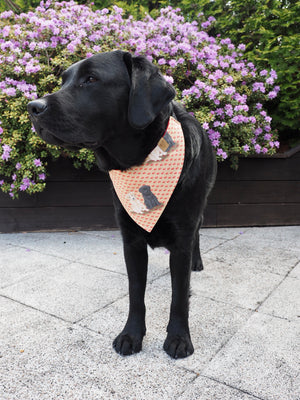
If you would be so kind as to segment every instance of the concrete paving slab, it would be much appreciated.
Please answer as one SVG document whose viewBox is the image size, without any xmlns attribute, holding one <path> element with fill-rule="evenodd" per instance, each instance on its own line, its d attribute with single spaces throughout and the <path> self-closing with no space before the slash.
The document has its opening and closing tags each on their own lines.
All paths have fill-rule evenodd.
<svg viewBox="0 0 300 400">
<path fill-rule="evenodd" d="M 87 254 L 98 245 L 103 244 L 103 238 L 95 237 L 91 235 L 87 235 L 80 232 L 57 232 L 54 234 L 50 232 L 41 232 L 38 234 L 39 240 L 33 240 L 29 243 L 27 241 L 27 246 L 34 250 L 38 251 L 42 253 L 59 257 L 63 257 L 70 260 L 75 261 L 82 256 Z M 115 244 L 117 251 L 121 244 L 118 240 Z M 10 239 L 10 243 L 18 244 L 15 235 L 15 240 Z"/>
<path fill-rule="evenodd" d="M 191 357 L 184 360 L 176 360 L 176 366 L 182 367 L 197 373 L 203 369 L 206 363 L 210 361 L 219 350 L 245 323 L 252 313 L 239 307 L 230 307 L 226 304 L 215 301 L 201 296 L 194 290 L 190 300 L 190 330 L 195 350 L 195 354 Z M 147 287 L 145 303 L 146 303 L 146 320 L 147 332 L 144 341 L 143 351 L 159 356 L 163 351 L 163 344 L 166 337 L 166 329 L 168 322 L 171 296 L 170 281 L 169 275 L 158 279 Z M 88 317 L 80 321 L 80 325 L 110 337 L 111 342 L 123 328 L 127 318 L 128 308 L 128 296 L 119 300 Z M 201 273 L 195 273 L 195 279 L 200 279 Z M 166 360 L 170 359 L 166 355 Z"/>
<path fill-rule="evenodd" d="M 208 258 L 226 263 L 227 265 L 236 264 L 240 264 L 245 269 L 260 270 L 284 276 L 299 262 L 300 254 L 297 252 L 286 249 L 278 248 L 275 241 L 264 241 L 256 238 L 246 237 L 249 232 L 244 233 L 246 234 L 238 237 L 234 240 L 227 241 L 211 251 L 207 252 L 206 254 Z"/>
<path fill-rule="evenodd" d="M 17 246 L 24 247 L 31 246 L 33 243 L 42 239 L 42 233 L 40 232 L 24 232 L 20 233 L 14 233 L 4 234 L 0 233 L 0 241 Z"/>
<path fill-rule="evenodd" d="M 207 297 L 233 305 L 249 309 L 255 310 L 282 280 L 283 278 L 279 275 L 268 272 L 258 269 L 247 268 L 246 266 L 235 261 L 230 265 L 225 262 L 216 261 L 216 262 L 207 263 L 205 269 L 201 273 L 201 278 L 196 280 L 192 280 L 192 289 L 203 297 Z"/>
<path fill-rule="evenodd" d="M 126 274 L 126 268 L 123 254 L 122 237 L 120 231 L 115 230 L 113 231 L 84 231 L 84 234 L 108 240 L 106 241 L 102 241 L 101 245 L 98 243 L 93 252 L 87 255 L 89 264 L 99 267 L 99 261 L 103 256 L 103 251 L 107 251 L 109 255 L 113 255 L 113 259 L 119 261 L 114 265 L 109 265 L 105 268 L 117 272 Z M 169 271 L 169 252 L 165 249 L 162 248 L 152 249 L 148 246 L 148 280 L 152 281 L 154 279 Z M 84 260 L 85 258 L 78 258 L 78 262 Z"/>
<path fill-rule="evenodd" d="M 5 240 L 1 238 L 1 234 L 0 237 L 0 251 L 1 251 L 8 248 L 8 249 L 11 248 L 11 245 L 5 241 Z"/>
<path fill-rule="evenodd" d="M 114 239 L 119 240 L 121 241 L 122 237 L 122 235 L 119 229 L 115 229 L 111 230 L 102 230 L 96 231 L 94 230 L 80 231 L 80 233 L 88 235 L 96 236 L 102 238 L 116 240 Z"/>
<path fill-rule="evenodd" d="M 0 400 L 132 400 L 136 399 L 209 400 L 280 400 L 298 400 L 297 383 L 297 340 L 299 333 L 297 314 L 297 301 L 300 264 L 298 247 L 299 227 L 272 228 L 205 229 L 201 231 L 201 247 L 205 268 L 203 272 L 192 273 L 192 293 L 190 309 L 190 326 L 195 348 L 194 355 L 184 360 L 171 360 L 162 349 L 169 312 L 171 293 L 170 277 L 167 267 L 169 255 L 165 249 L 149 250 L 149 276 L 146 296 L 148 329 L 141 354 L 126 358 L 117 355 L 112 348 L 112 341 L 123 327 L 127 317 L 128 301 L 127 279 L 122 254 L 121 236 L 119 231 L 0 234 L 0 383 Z"/>
<path fill-rule="evenodd" d="M 110 399 L 115 400 L 154 399 L 172 399 L 177 397 L 182 391 L 195 377 L 194 373 L 178 368 L 174 365 L 171 372 L 160 357 L 143 353 L 130 357 L 121 357 L 114 352 L 103 336 L 94 333 L 78 326 L 73 326 L 55 318 L 48 316 L 5 299 L 0 299 L 0 310 L 9 308 L 10 312 L 1 317 L 1 325 L 0 390 L 1 400 L 34 399 L 52 400 L 55 398 L 73 400 L 103 400 Z"/>
<path fill-rule="evenodd" d="M 200 233 L 200 235 L 202 235 L 206 237 L 211 237 L 224 239 L 229 240 L 233 239 L 243 234 L 252 228 L 244 227 L 238 227 L 236 228 L 201 228 Z"/>
<path fill-rule="evenodd" d="M 299 324 L 294 321 L 289 321 L 261 314 L 255 314 L 248 320 L 243 329 L 239 331 L 219 353 L 203 372 L 204 375 L 212 378 L 231 386 L 245 391 L 262 399 L 273 400 L 295 400 L 299 399 L 300 393 L 297 381 L 299 374 Z"/>
<path fill-rule="evenodd" d="M 86 316 L 100 308 L 116 300 L 127 293 L 127 277 L 122 275 L 102 270 L 82 264 L 74 263 L 62 267 L 47 271 L 40 272 L 34 276 L 24 281 L 0 290 L 0 295 L 2 294 L 13 299 L 40 310 L 72 322 L 76 321 Z"/>
<path fill-rule="evenodd" d="M 253 228 L 249 228 L 246 233 L 246 234 L 241 236 L 240 241 L 243 242 L 243 241 L 257 245 L 267 243 L 274 244 L 277 248 L 290 250 L 299 254 L 300 250 L 300 226 L 283 226 L 279 227 L 273 227 Z"/>
<path fill-rule="evenodd" d="M 300 315 L 300 280 L 293 278 L 287 277 L 274 291 L 265 301 L 259 309 L 260 312 L 268 314 L 282 318 L 290 320 L 295 320 L 299 319 Z"/>
<path fill-rule="evenodd" d="M 0 244 L 1 262 L 2 268 L 0 268 L 0 288 L 4 288 L 21 281 L 29 278 L 39 271 L 40 272 L 53 269 L 68 264 L 68 261 L 56 257 L 45 255 L 25 247 L 19 247 L 8 245 L 4 245 Z"/>
<path fill-rule="evenodd" d="M 293 227 L 284 227 L 262 228 L 251 228 L 246 232 L 238 238 L 237 243 L 244 246 L 267 251 L 269 250 L 273 251 L 276 249 L 282 252 L 281 260 L 289 254 L 295 256 L 299 261 L 300 257 L 300 227 L 295 226 Z M 252 234 L 252 229 L 255 229 L 255 235 Z"/>
<path fill-rule="evenodd" d="M 16 246 L 23 245 L 27 251 L 30 249 L 41 253 L 50 255 L 94 266 L 101 269 L 117 272 L 126 275 L 126 269 L 123 254 L 123 247 L 119 231 L 105 231 L 101 232 L 88 231 L 84 232 L 56 232 L 53 238 L 53 233 L 45 232 L 30 234 L 28 239 L 23 235 L 19 244 L 16 234 L 5 235 L 8 242 Z M 153 279 L 165 273 L 168 269 L 168 253 L 162 249 L 155 249 L 155 251 L 149 248 L 149 266 L 153 262 L 156 268 L 149 268 L 149 279 Z M 160 261 L 164 259 L 164 264 Z"/>
<path fill-rule="evenodd" d="M 201 236 L 200 234 L 200 246 L 201 254 L 205 254 L 210 251 L 218 247 L 219 245 L 224 243 L 230 239 L 221 238 L 219 237 L 207 236 L 202 234 Z"/>
<path fill-rule="evenodd" d="M 117 272 L 121 274 L 127 275 L 125 262 L 123 255 L 123 248 L 119 240 L 117 244 L 112 240 L 105 239 L 100 243 L 92 244 L 95 242 L 91 241 L 90 246 L 91 251 L 83 253 L 80 257 L 77 258 L 77 262 L 80 262 L 110 271 Z M 154 249 L 148 248 L 148 278 L 150 281 L 169 271 L 169 253 L 163 249 Z"/>
</svg>

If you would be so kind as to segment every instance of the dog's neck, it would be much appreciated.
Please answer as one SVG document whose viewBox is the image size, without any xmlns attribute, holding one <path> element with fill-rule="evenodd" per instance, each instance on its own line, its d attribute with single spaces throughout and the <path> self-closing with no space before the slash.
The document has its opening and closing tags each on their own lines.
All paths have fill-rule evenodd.
<svg viewBox="0 0 300 400">
<path fill-rule="evenodd" d="M 123 170 L 142 164 L 147 157 L 157 145 L 159 141 L 166 131 L 169 119 L 172 113 L 172 107 L 170 103 L 156 118 L 148 127 L 142 130 L 133 129 L 128 123 L 124 125 L 122 135 L 115 135 L 101 147 L 96 150 L 95 152 L 97 163 L 100 169 L 105 171 L 109 171 L 113 169 Z"/>
</svg>

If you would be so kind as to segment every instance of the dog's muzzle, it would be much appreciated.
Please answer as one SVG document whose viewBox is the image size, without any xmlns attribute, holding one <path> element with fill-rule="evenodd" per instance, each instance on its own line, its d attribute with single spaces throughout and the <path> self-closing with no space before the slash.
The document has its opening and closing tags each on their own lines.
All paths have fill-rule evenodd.
<svg viewBox="0 0 300 400">
<path fill-rule="evenodd" d="M 44 117 L 48 109 L 47 102 L 45 98 L 41 98 L 28 103 L 27 108 L 31 120 L 34 126 L 36 133 L 44 140 L 49 144 L 61 146 L 67 149 L 72 150 L 78 150 L 84 148 L 95 150 L 100 147 L 100 143 L 96 141 L 94 142 L 78 142 L 80 143 L 67 142 L 61 139 L 48 128 L 42 121 L 42 117 Z"/>
<path fill-rule="evenodd" d="M 28 103 L 27 108 L 30 115 L 33 119 L 38 117 L 42 115 L 47 109 L 47 104 L 45 99 L 37 99 L 39 100 L 35 100 Z"/>
</svg>

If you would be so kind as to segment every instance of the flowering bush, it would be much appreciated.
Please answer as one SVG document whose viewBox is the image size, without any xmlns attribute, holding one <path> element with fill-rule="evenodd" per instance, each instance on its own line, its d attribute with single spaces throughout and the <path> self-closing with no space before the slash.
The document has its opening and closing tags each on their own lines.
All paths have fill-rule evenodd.
<svg viewBox="0 0 300 400">
<path fill-rule="evenodd" d="M 98 52 L 120 49 L 130 51 L 136 55 L 144 55 L 150 60 L 159 65 L 167 80 L 173 83 L 177 91 L 177 100 L 183 102 L 189 111 L 194 113 L 208 133 L 220 161 L 229 157 L 233 161 L 237 154 L 265 153 L 272 154 L 278 145 L 276 134 L 271 128 L 271 119 L 262 108 L 263 101 L 276 97 L 280 87 L 274 86 L 276 71 L 257 71 L 254 65 L 243 58 L 244 45 L 239 45 L 236 49 L 229 39 L 210 37 L 205 30 L 214 22 L 214 18 L 197 22 L 186 22 L 178 9 L 166 8 L 161 10 L 160 16 L 154 19 L 147 15 L 140 21 L 123 17 L 123 10 L 115 6 L 111 13 L 106 9 L 93 11 L 91 7 L 70 2 L 54 3 L 47 1 L 39 6 L 35 11 L 16 15 L 11 10 L 0 14 L 0 108 L 1 112 L 0 139 L 0 184 L 3 191 L 9 193 L 11 197 L 16 197 L 20 191 L 34 192 L 41 191 L 45 185 L 47 159 L 51 156 L 57 158 L 62 154 L 73 158 L 75 165 L 90 168 L 94 161 L 93 153 L 85 149 L 73 153 L 45 143 L 33 132 L 26 108 L 27 101 L 59 89 L 59 74 L 74 62 Z"/>
<path fill-rule="evenodd" d="M 300 24 L 299 1 L 279 0 L 237 0 L 226 1 L 222 0 L 198 0 L 197 5 L 207 17 L 213 15 L 216 19 L 216 23 L 213 28 L 214 35 L 220 33 L 229 37 L 235 44 L 246 43 L 246 49 L 245 54 L 248 60 L 253 62 L 261 68 L 273 68 L 279 73 L 277 82 L 281 89 L 276 101 L 268 106 L 280 135 L 284 139 L 290 136 L 300 139 L 299 121 L 300 117 L 300 52 L 298 51 L 300 39 Z M 185 7 L 185 12 L 190 15 L 196 12 L 192 7 L 194 2 L 190 0 L 183 0 Z M 171 0 L 174 5 L 182 0 Z M 162 4 L 168 0 L 161 0 Z"/>
</svg>

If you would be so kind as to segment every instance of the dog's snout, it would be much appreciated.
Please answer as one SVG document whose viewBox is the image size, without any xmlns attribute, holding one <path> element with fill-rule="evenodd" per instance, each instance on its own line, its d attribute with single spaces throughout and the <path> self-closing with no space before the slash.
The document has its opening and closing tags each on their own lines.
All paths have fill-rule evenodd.
<svg viewBox="0 0 300 400">
<path fill-rule="evenodd" d="M 33 116 L 39 116 L 46 111 L 47 107 L 47 104 L 45 100 L 43 99 L 37 99 L 39 100 L 35 100 L 28 103 L 27 108 L 29 113 Z"/>
</svg>

